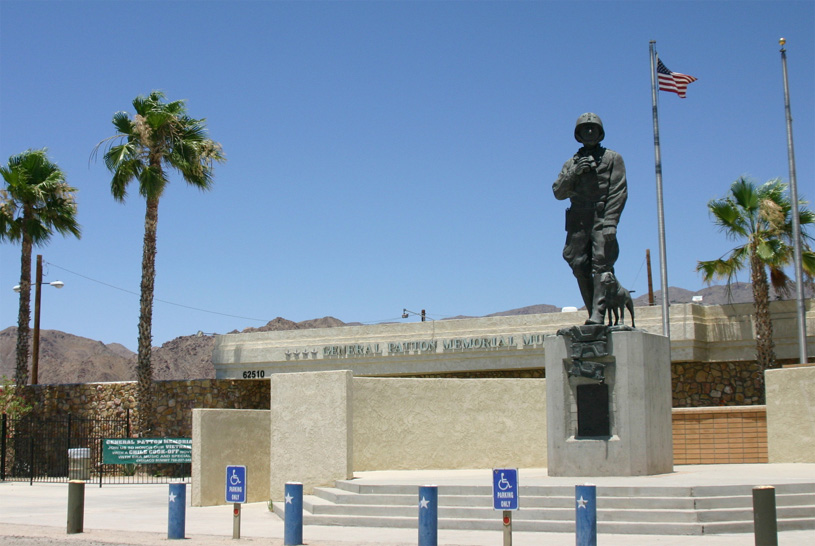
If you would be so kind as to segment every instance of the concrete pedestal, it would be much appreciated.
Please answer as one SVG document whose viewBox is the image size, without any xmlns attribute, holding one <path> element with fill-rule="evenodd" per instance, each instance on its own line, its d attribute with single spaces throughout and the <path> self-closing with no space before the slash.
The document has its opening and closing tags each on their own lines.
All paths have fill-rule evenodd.
<svg viewBox="0 0 815 546">
<path fill-rule="evenodd" d="M 578 414 L 578 387 L 590 386 L 582 391 L 581 410 L 595 412 L 607 402 L 594 399 L 595 390 L 606 392 L 597 380 L 567 374 L 572 365 L 569 337 L 547 335 L 545 342 L 548 442 L 548 472 L 550 476 L 630 476 L 668 473 L 673 471 L 671 424 L 671 368 L 669 339 L 639 331 L 622 331 L 609 334 L 607 357 L 600 359 L 606 362 L 604 383 L 607 387 L 608 405 L 607 436 L 578 435 L 578 419 L 584 423 L 595 415 Z M 586 410 L 587 395 L 590 410 Z"/>
</svg>

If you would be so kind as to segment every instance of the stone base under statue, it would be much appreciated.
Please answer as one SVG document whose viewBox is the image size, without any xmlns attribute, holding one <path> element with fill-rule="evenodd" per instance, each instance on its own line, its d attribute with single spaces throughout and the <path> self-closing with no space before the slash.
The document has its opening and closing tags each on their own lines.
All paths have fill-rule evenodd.
<svg viewBox="0 0 815 546">
<path fill-rule="evenodd" d="M 548 442 L 548 472 L 550 476 L 631 476 L 669 473 L 673 471 L 670 346 L 668 338 L 638 331 L 602 331 L 595 326 L 585 327 L 580 326 L 545 338 Z"/>
</svg>

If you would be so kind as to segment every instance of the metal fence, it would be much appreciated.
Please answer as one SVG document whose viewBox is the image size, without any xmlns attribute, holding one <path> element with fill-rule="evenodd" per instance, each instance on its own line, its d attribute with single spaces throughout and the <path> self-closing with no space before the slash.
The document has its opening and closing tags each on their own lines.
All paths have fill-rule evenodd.
<svg viewBox="0 0 815 546">
<path fill-rule="evenodd" d="M 73 417 L 43 419 L 30 415 L 13 419 L 2 413 L 0 425 L 0 480 L 8 481 L 49 482 L 66 482 L 71 479 L 79 479 L 100 484 L 107 483 L 166 483 L 170 481 L 189 479 L 191 471 L 191 464 L 103 464 L 102 447 L 104 438 L 130 438 L 130 417 L 128 412 L 125 419 L 84 419 Z"/>
</svg>

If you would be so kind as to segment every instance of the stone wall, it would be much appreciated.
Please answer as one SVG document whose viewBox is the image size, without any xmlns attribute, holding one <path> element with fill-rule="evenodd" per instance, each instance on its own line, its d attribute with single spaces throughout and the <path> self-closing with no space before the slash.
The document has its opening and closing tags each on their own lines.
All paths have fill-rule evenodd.
<svg viewBox="0 0 815 546">
<path fill-rule="evenodd" d="M 748 405 L 761 404 L 761 389 L 758 380 L 758 367 L 755 361 L 738 361 L 734 362 L 681 362 L 672 364 L 672 407 L 699 407 Z M 463 378 L 472 379 L 495 378 L 545 378 L 545 368 L 524 370 L 505 370 L 477 372 L 462 372 L 443 374 L 424 374 L 413 376 L 420 378 Z"/>
<path fill-rule="evenodd" d="M 158 418 L 156 436 L 175 437 L 190 437 L 192 432 L 192 408 L 242 409 L 269 409 L 270 403 L 269 380 L 222 380 L 206 379 L 182 381 L 159 381 L 154 385 Z M 137 423 L 136 382 L 118 382 L 114 383 L 98 383 L 30 386 L 26 388 L 30 402 L 34 406 L 36 414 L 44 418 L 69 415 L 79 418 L 110 419 L 125 419 L 129 415 L 131 423 Z"/>
<path fill-rule="evenodd" d="M 764 405 L 763 390 L 759 367 L 755 361 L 743 361 L 705 362 L 673 362 L 672 367 L 673 408 L 688 407 L 737 406 Z M 777 359 L 779 367 L 797 363 L 797 360 L 788 360 Z"/>
<path fill-rule="evenodd" d="M 739 406 L 760 404 L 762 397 L 758 364 L 754 362 L 715 362 L 709 363 L 693 362 L 673 363 L 672 368 L 673 407 L 703 407 L 733 405 Z"/>
</svg>

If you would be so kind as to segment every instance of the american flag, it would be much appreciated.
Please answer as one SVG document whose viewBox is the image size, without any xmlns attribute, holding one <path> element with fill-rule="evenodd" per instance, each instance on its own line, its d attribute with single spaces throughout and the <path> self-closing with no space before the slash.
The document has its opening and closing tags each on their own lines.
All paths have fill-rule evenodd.
<svg viewBox="0 0 815 546">
<path fill-rule="evenodd" d="M 671 92 L 678 94 L 680 98 L 686 98 L 686 92 L 688 84 L 697 80 L 694 76 L 672 72 L 657 58 L 658 63 L 657 68 L 658 82 L 659 90 Z"/>
</svg>

